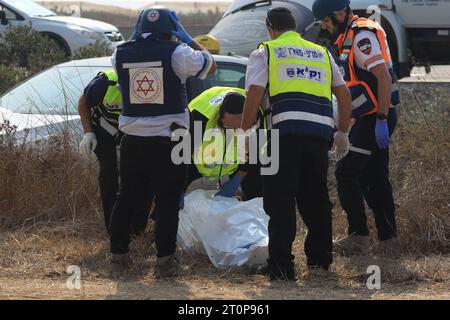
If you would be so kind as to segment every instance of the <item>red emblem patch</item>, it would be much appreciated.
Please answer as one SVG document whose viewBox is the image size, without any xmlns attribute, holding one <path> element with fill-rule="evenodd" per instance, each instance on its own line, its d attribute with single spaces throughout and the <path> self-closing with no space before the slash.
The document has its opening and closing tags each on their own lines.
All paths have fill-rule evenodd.
<svg viewBox="0 0 450 320">
<path fill-rule="evenodd" d="M 357 43 L 357 45 L 361 52 L 362 52 L 367 55 L 370 55 L 372 48 L 371 41 L 367 38 L 365 38 L 361 40 Z"/>
</svg>

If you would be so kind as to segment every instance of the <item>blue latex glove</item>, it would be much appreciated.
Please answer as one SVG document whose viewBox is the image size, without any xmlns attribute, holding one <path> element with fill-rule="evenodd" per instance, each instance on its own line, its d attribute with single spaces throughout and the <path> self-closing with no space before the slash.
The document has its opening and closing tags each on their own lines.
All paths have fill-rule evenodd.
<svg viewBox="0 0 450 320">
<path fill-rule="evenodd" d="M 185 193 L 182 193 L 180 197 L 179 206 L 180 209 L 183 209 L 184 207 L 184 201 Z"/>
<path fill-rule="evenodd" d="M 129 40 L 129 41 L 136 40 L 137 37 L 140 32 L 139 31 L 140 24 L 143 11 L 141 11 L 138 17 L 138 19 L 135 26 L 131 36 Z"/>
<path fill-rule="evenodd" d="M 375 128 L 375 132 L 376 140 L 377 144 L 380 149 L 384 149 L 388 148 L 390 143 L 390 139 L 388 127 L 387 122 L 386 120 L 377 120 Z"/>
<path fill-rule="evenodd" d="M 234 196 L 242 180 L 240 176 L 236 174 L 228 181 L 223 185 L 221 190 L 215 194 L 215 196 L 232 197 Z"/>
<path fill-rule="evenodd" d="M 173 36 L 177 37 L 180 40 L 188 45 L 190 45 L 193 41 L 192 37 L 189 35 L 181 24 L 178 17 L 174 11 L 172 11 L 170 15 L 170 16 L 172 20 L 175 25 L 176 29 L 171 32 Z"/>
</svg>

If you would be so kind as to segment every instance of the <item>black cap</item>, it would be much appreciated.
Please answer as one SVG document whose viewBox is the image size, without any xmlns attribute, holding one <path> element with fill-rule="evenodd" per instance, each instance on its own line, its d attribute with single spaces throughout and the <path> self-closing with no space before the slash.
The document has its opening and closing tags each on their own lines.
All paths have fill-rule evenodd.
<svg viewBox="0 0 450 320">
<path fill-rule="evenodd" d="M 244 104 L 245 100 L 244 96 L 236 92 L 229 92 L 224 98 L 222 104 L 223 111 L 224 111 L 230 114 L 241 114 L 243 111 Z"/>
</svg>

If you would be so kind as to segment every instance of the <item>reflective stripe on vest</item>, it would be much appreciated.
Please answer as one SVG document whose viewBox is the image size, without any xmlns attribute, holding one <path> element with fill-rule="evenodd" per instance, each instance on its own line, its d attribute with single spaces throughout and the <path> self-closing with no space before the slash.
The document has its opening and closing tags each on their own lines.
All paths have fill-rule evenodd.
<svg viewBox="0 0 450 320">
<path fill-rule="evenodd" d="M 99 121 L 99 125 L 112 136 L 115 136 L 119 131 L 117 127 L 109 123 L 105 118 L 101 117 Z"/>
<path fill-rule="evenodd" d="M 318 135 L 327 140 L 331 139 L 334 126 L 332 104 L 332 93 L 331 89 L 332 73 L 330 59 L 326 49 L 309 41 L 302 39 L 298 33 L 291 31 L 281 34 L 277 39 L 263 43 L 268 54 L 269 60 L 269 84 L 268 89 L 272 115 L 273 129 L 280 129 L 280 134 L 307 134 Z"/>
<path fill-rule="evenodd" d="M 357 32 L 361 30 L 368 30 L 374 33 L 379 41 L 382 55 L 392 79 L 391 105 L 395 105 L 399 104 L 399 94 L 396 76 L 393 70 L 393 66 L 385 32 L 380 25 L 376 22 L 366 18 L 361 18 L 354 16 L 350 21 L 347 29 L 345 33 L 340 35 L 336 43 L 340 51 L 340 57 L 338 63 L 344 76 L 344 78 L 352 96 L 352 116 L 356 118 L 371 114 L 376 113 L 379 107 L 377 96 L 377 81 L 374 75 L 367 71 L 358 67 L 355 61 L 353 46 L 354 38 Z"/>
<path fill-rule="evenodd" d="M 94 107 L 94 114 L 97 115 L 97 119 L 93 118 L 94 123 L 102 128 L 106 131 L 113 136 L 118 133 L 118 118 L 121 113 L 122 100 L 122 96 L 118 85 L 110 85 L 104 97 L 102 104 Z M 117 76 L 115 72 L 111 70 L 98 73 L 103 74 L 108 78 L 108 80 L 117 82 Z"/>
</svg>

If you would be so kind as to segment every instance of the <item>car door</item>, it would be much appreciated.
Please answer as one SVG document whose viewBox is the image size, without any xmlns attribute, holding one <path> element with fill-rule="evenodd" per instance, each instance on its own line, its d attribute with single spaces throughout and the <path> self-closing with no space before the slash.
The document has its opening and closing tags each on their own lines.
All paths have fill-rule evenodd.
<svg viewBox="0 0 450 320">
<path fill-rule="evenodd" d="M 25 23 L 25 19 L 18 13 L 12 9 L 13 8 L 8 7 L 0 2 L 0 11 L 5 13 L 6 20 L 7 24 L 0 23 L 0 34 L 4 33 L 6 30 L 8 26 L 17 26 L 22 25 Z"/>
<path fill-rule="evenodd" d="M 202 80 L 192 77 L 187 80 L 187 86 L 188 100 L 190 101 L 204 91 L 214 86 L 233 87 L 245 88 L 245 83 L 246 65 L 237 63 L 229 62 L 217 62 L 217 69 L 215 73 Z"/>
</svg>

